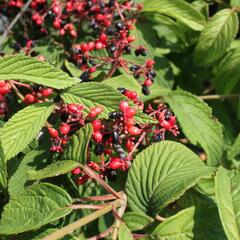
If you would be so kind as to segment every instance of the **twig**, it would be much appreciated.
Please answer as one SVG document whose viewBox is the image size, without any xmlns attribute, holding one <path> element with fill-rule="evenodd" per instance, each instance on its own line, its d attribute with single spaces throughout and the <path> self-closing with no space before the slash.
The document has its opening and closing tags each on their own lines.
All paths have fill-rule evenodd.
<svg viewBox="0 0 240 240">
<path fill-rule="evenodd" d="M 101 209 L 109 204 L 94 205 L 88 204 L 74 204 L 69 207 L 68 208 L 76 210 L 79 209 Z"/>
<path fill-rule="evenodd" d="M 127 159 L 129 159 L 130 160 L 132 156 L 132 155 L 142 141 L 146 135 L 146 132 L 143 132 L 137 142 L 134 146 L 130 153 L 128 154 Z"/>
<path fill-rule="evenodd" d="M 82 201 L 105 201 L 114 200 L 117 198 L 111 194 L 107 195 L 96 196 L 86 197 L 82 197 L 78 199 L 75 200 L 79 201 L 77 200 Z"/>
<path fill-rule="evenodd" d="M 228 95 L 211 95 L 197 96 L 203 100 L 212 100 L 225 99 L 229 99 L 240 98 L 240 94 L 232 94 Z"/>
<path fill-rule="evenodd" d="M 166 220 L 166 218 L 159 216 L 161 215 L 156 215 L 155 219 L 158 221 L 162 222 Z"/>
<path fill-rule="evenodd" d="M 111 78 L 112 76 L 115 72 L 117 68 L 119 63 L 116 61 L 112 66 L 110 70 L 106 76 L 105 79 Z"/>
<path fill-rule="evenodd" d="M 9 81 L 9 83 L 17 96 L 23 101 L 24 100 L 24 96 L 23 96 L 15 85 L 13 81 Z"/>
<path fill-rule="evenodd" d="M 117 192 L 112 188 L 102 179 L 91 169 L 88 166 L 80 165 L 81 168 L 92 177 L 98 182 L 110 193 L 116 197 L 116 198 L 121 199 L 122 195 L 121 194 Z"/>
<path fill-rule="evenodd" d="M 5 41 L 5 40 L 7 37 L 10 31 L 17 22 L 21 17 L 24 12 L 26 11 L 30 4 L 31 4 L 32 0 L 28 0 L 28 1 L 21 10 L 15 17 L 9 25 L 5 30 L 0 40 L 0 47 Z"/>
<path fill-rule="evenodd" d="M 111 211 L 113 207 L 120 207 L 122 203 L 122 201 L 120 200 L 116 200 L 111 204 L 107 205 L 107 206 L 88 215 L 56 231 L 42 239 L 43 240 L 55 240 L 60 239 L 77 229 L 93 221 Z"/>
</svg>

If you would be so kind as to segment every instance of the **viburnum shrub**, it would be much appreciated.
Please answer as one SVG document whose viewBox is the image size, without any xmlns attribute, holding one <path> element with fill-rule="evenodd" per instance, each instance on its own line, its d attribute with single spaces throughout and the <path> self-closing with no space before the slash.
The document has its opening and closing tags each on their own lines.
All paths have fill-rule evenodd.
<svg viewBox="0 0 240 240">
<path fill-rule="evenodd" d="M 238 13 L 240 9 L 240 1 L 188 0 L 52 0 L 0 0 L 0 202 L 1 211 L 0 228 L 0 240 L 110 239 L 129 240 L 134 239 L 185 240 L 240 240 L 240 137 L 239 133 L 240 107 L 240 54 Z"/>
</svg>

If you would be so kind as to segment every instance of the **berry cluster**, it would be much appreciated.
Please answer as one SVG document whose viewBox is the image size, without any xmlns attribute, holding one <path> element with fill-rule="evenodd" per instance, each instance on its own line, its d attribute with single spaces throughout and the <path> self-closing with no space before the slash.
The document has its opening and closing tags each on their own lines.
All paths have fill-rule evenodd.
<svg viewBox="0 0 240 240">
<path fill-rule="evenodd" d="M 11 92 L 11 87 L 8 82 L 4 81 L 0 81 L 0 116 L 5 114 L 7 112 L 8 108 L 7 109 L 6 95 Z"/>
</svg>

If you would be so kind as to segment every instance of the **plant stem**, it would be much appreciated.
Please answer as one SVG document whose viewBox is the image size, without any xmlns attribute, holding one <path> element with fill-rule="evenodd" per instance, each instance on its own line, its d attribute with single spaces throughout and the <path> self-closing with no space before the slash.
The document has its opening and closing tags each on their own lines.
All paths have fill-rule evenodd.
<svg viewBox="0 0 240 240">
<path fill-rule="evenodd" d="M 86 197 L 82 197 L 78 199 L 75 200 L 84 201 L 103 201 L 116 200 L 116 197 L 111 194 L 107 195 L 96 196 Z"/>
<path fill-rule="evenodd" d="M 118 62 L 116 61 L 112 66 L 110 70 L 106 76 L 105 79 L 111 78 L 113 74 L 114 74 L 118 66 Z"/>
<path fill-rule="evenodd" d="M 162 222 L 167 219 L 159 215 L 156 215 L 155 219 L 158 221 Z"/>
<path fill-rule="evenodd" d="M 93 221 L 111 211 L 113 207 L 117 207 L 121 206 L 121 200 L 116 200 L 111 204 L 107 205 L 107 206 L 88 215 L 56 231 L 42 239 L 43 240 L 55 240 L 60 239 L 67 235 L 71 233 L 75 230 Z"/>
<path fill-rule="evenodd" d="M 106 190 L 117 198 L 120 199 L 122 198 L 122 195 L 121 194 L 117 192 L 112 188 L 102 179 L 91 169 L 87 166 L 81 165 L 80 163 L 80 167 L 84 169 L 83 170 L 87 173 L 103 186 Z"/>
<path fill-rule="evenodd" d="M 12 88 L 17 96 L 23 101 L 24 100 L 24 96 L 23 96 L 15 85 L 13 81 L 9 81 L 9 83 Z"/>
<path fill-rule="evenodd" d="M 229 99 L 240 98 L 240 94 L 232 94 L 228 95 L 211 95 L 197 96 L 203 100 L 214 100 L 225 99 Z"/>
<path fill-rule="evenodd" d="M 109 233 L 113 230 L 112 226 L 110 227 L 105 231 L 101 233 L 96 236 L 88 238 L 87 240 L 96 240 L 106 237 L 108 234 L 109 236 Z"/>
<path fill-rule="evenodd" d="M 5 30 L 0 40 L 0 47 L 3 43 L 4 45 L 5 40 L 7 37 L 10 31 L 17 22 L 21 17 L 24 12 L 26 11 L 30 4 L 31 4 L 32 0 L 28 0 L 28 1 L 21 10 L 15 17 L 9 25 Z"/>
</svg>

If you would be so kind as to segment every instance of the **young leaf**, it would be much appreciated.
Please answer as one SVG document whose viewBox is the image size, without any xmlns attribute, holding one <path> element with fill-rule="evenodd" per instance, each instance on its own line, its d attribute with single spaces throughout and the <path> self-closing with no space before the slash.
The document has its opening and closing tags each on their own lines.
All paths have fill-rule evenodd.
<svg viewBox="0 0 240 240">
<path fill-rule="evenodd" d="M 19 193 L 25 189 L 29 184 L 29 183 L 32 184 L 32 182 L 27 182 L 28 180 L 27 172 L 34 169 L 43 167 L 46 165 L 46 161 L 48 157 L 48 153 L 43 150 L 41 151 L 33 150 L 24 156 L 24 157 L 21 161 L 17 163 L 16 170 L 12 175 L 10 178 L 8 186 L 8 191 L 10 196 L 12 196 Z M 14 168 L 11 163 L 13 161 L 17 162 L 14 158 L 13 160 L 8 161 L 9 167 L 12 170 Z"/>
<path fill-rule="evenodd" d="M 61 70 L 54 67 L 48 63 L 39 61 L 35 58 L 31 58 L 27 56 L 19 55 L 11 55 L 9 56 L 5 56 L 0 58 L 0 80 L 13 80 L 26 81 L 32 83 L 41 84 L 39 85 L 47 86 L 58 89 L 63 89 L 71 86 L 77 82 Z"/>
<path fill-rule="evenodd" d="M 215 14 L 206 25 L 200 36 L 194 52 L 194 61 L 197 66 L 207 66 L 211 64 L 223 56 L 229 46 L 235 37 L 238 31 L 238 18 L 237 13 L 230 9 L 224 9 Z"/>
<path fill-rule="evenodd" d="M 195 207 L 191 207 L 181 211 L 175 215 L 166 219 L 163 223 L 159 224 L 155 229 L 153 233 L 153 236 L 160 240 L 162 239 L 171 240 L 187 240 L 191 239 L 212 240 L 226 240 L 226 237 L 224 235 L 217 211 L 217 208 L 213 207 L 207 209 L 196 209 Z"/>
<path fill-rule="evenodd" d="M 179 90 L 169 92 L 165 97 L 166 102 L 168 103 L 175 113 L 183 131 L 187 138 L 195 145 L 200 144 L 207 153 L 207 164 L 210 166 L 218 166 L 222 153 L 223 149 L 223 141 L 222 130 L 218 122 L 212 119 L 211 110 L 204 102 L 193 95 L 187 92 Z"/>
<path fill-rule="evenodd" d="M 216 183 L 215 187 L 216 191 L 216 198 L 218 206 L 220 217 L 226 234 L 228 239 L 235 240 L 240 240 L 240 184 L 239 186 L 240 178 L 240 173 L 232 171 L 228 172 L 224 168 L 220 167 L 217 173 L 216 178 Z"/>
<path fill-rule="evenodd" d="M 66 208 L 72 203 L 71 197 L 61 188 L 51 184 L 45 183 L 37 184 L 30 187 L 26 188 L 26 190 L 12 197 L 7 205 L 5 205 L 4 209 L 0 223 L 0 234 L 5 235 L 16 234 L 31 230 L 36 229 L 44 225 L 60 218 L 70 213 L 71 209 Z"/>
<path fill-rule="evenodd" d="M 212 168 L 206 167 L 194 153 L 184 146 L 178 143 L 169 141 L 166 141 L 158 143 L 152 145 L 137 155 L 129 172 L 126 185 L 126 190 L 128 197 L 128 202 L 131 209 L 135 211 L 139 211 L 151 214 L 159 212 L 161 210 L 170 203 L 177 199 L 188 189 L 197 183 L 199 179 L 211 175 L 212 171 Z"/>
<path fill-rule="evenodd" d="M 13 157 L 20 152 L 26 148 L 27 146 L 39 132 L 47 120 L 52 111 L 54 106 L 50 103 L 39 103 L 25 108 L 16 113 L 0 130 L 0 138 L 2 142 L 2 145 L 5 156 L 5 161 Z"/>
<path fill-rule="evenodd" d="M 134 239 L 130 231 L 127 226 L 123 223 L 122 223 L 119 229 L 118 235 L 118 239 L 121 240 L 127 240 L 125 239 L 130 240 L 134 240 Z"/>
<path fill-rule="evenodd" d="M 51 164 L 44 168 L 40 170 L 32 170 L 28 171 L 28 179 L 31 180 L 40 180 L 46 178 L 54 177 L 60 175 L 68 173 L 72 170 L 78 166 L 78 162 L 70 160 L 66 160 L 64 161 L 58 161 L 55 163 Z"/>
<path fill-rule="evenodd" d="M 194 30 L 198 31 L 202 30 L 205 23 L 205 19 L 203 15 L 192 6 L 188 3 L 182 0 L 153 0 L 151 1 L 146 1 L 144 5 L 143 12 L 144 13 L 148 13 L 149 12 L 162 14 L 167 15 L 178 20 Z"/>
<path fill-rule="evenodd" d="M 227 53 L 216 67 L 215 71 L 216 73 L 214 80 L 214 85 L 215 85 L 218 92 L 222 93 L 227 94 L 231 93 L 235 86 L 236 86 L 240 79 L 239 74 L 240 76 L 240 71 L 239 67 L 240 61 L 240 49 L 239 47 L 233 49 Z"/>
<path fill-rule="evenodd" d="M 125 223 L 129 229 L 129 230 L 133 231 L 140 230 L 144 228 L 148 225 L 151 224 L 154 220 L 152 218 L 141 212 L 126 212 L 123 217 L 123 219 Z"/>
<path fill-rule="evenodd" d="M 85 163 L 87 158 L 87 148 L 92 135 L 92 128 L 91 124 L 87 124 L 76 133 L 72 136 L 69 143 L 65 149 L 62 156 L 62 159 L 66 160 L 70 159 L 78 162 Z"/>
</svg>

